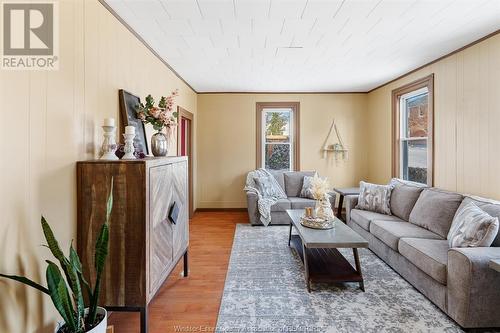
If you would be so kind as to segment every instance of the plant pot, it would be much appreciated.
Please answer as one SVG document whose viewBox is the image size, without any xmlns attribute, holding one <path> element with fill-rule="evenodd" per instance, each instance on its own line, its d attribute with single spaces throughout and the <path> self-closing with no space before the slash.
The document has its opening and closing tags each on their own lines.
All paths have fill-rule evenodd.
<svg viewBox="0 0 500 333">
<path fill-rule="evenodd" d="M 102 315 L 104 316 L 100 323 L 89 331 L 86 331 L 86 333 L 106 333 L 107 325 L 107 312 L 104 308 L 100 307 L 97 307 L 97 313 L 98 315 Z M 59 322 L 55 330 L 55 333 L 58 333 L 60 328 L 65 324 L 64 321 L 60 321 L 62 322 Z M 85 316 L 87 315 L 89 310 L 85 308 Z"/>
<path fill-rule="evenodd" d="M 159 131 L 153 135 L 151 139 L 151 146 L 152 154 L 157 157 L 162 156 L 166 156 L 168 152 L 168 143 L 166 135 L 160 131 Z"/>
</svg>

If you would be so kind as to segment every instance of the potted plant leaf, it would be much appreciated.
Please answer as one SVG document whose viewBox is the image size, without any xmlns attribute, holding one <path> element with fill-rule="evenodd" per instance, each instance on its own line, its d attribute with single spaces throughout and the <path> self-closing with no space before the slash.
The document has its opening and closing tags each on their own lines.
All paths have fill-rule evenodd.
<svg viewBox="0 0 500 333">
<path fill-rule="evenodd" d="M 13 275 L 0 274 L 1 277 L 17 281 L 34 288 L 50 296 L 56 309 L 64 320 L 56 328 L 55 333 L 106 333 L 107 323 L 107 313 L 105 309 L 98 306 L 100 291 L 101 278 L 108 252 L 109 231 L 108 225 L 113 203 L 113 183 L 112 181 L 106 207 L 106 221 L 102 226 L 95 245 L 94 264 L 96 272 L 96 277 L 93 289 L 84 276 L 81 262 L 77 253 L 71 244 L 69 250 L 69 255 L 65 256 L 58 243 L 49 225 L 42 215 L 41 223 L 47 246 L 59 264 L 59 266 L 53 261 L 47 260 L 46 278 L 47 282 L 47 288 L 25 277 Z M 88 295 L 86 304 L 83 296 L 84 292 Z"/>
</svg>

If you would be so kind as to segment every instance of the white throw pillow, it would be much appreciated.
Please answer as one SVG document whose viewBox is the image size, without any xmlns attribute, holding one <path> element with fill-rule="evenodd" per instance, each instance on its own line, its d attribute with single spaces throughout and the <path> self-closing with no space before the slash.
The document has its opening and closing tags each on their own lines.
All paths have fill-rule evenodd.
<svg viewBox="0 0 500 333">
<path fill-rule="evenodd" d="M 314 199 L 314 197 L 312 195 L 312 186 L 311 182 L 314 178 L 314 176 L 304 176 L 303 181 L 303 185 L 300 193 L 300 197 L 305 198 Z M 317 175 L 316 173 L 315 177 Z"/>
<path fill-rule="evenodd" d="M 360 192 L 357 206 L 354 208 L 359 209 L 372 211 L 388 215 L 391 215 L 390 201 L 393 185 L 380 185 L 368 183 L 361 181 L 360 184 Z"/>
<path fill-rule="evenodd" d="M 492 217 L 472 202 L 470 202 L 459 209 L 455 215 L 449 232 L 447 238 L 450 247 L 454 248 L 459 247 L 489 247 L 493 242 L 499 230 L 499 221 L 497 217 Z"/>
</svg>

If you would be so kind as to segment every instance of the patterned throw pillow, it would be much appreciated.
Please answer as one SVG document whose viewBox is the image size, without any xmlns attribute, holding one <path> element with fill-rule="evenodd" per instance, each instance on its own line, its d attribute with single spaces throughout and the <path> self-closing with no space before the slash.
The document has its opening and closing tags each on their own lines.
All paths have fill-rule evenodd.
<svg viewBox="0 0 500 333">
<path fill-rule="evenodd" d="M 273 177 L 269 175 L 270 176 L 255 177 L 254 180 L 261 195 L 266 198 L 268 197 L 281 198 L 286 198 L 286 196 Z"/>
<path fill-rule="evenodd" d="M 499 230 L 499 221 L 497 217 L 492 217 L 472 202 L 470 202 L 457 211 L 448 234 L 447 239 L 450 247 L 489 247 L 493 242 Z"/>
<path fill-rule="evenodd" d="M 312 181 L 314 177 L 315 176 L 304 176 L 303 181 L 303 185 L 300 193 L 300 197 L 305 198 L 314 199 L 311 192 L 312 188 L 311 180 Z"/>
<path fill-rule="evenodd" d="M 368 183 L 361 181 L 360 184 L 360 192 L 357 206 L 355 207 L 356 209 L 367 210 L 376 212 L 388 215 L 391 215 L 390 200 L 393 187 L 392 185 L 380 185 Z"/>
</svg>

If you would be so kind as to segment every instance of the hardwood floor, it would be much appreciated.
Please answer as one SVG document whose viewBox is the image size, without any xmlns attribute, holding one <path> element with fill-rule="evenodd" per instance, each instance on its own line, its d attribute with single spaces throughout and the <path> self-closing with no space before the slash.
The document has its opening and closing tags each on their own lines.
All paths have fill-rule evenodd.
<svg viewBox="0 0 500 333">
<path fill-rule="evenodd" d="M 183 265 L 181 260 L 149 306 L 149 333 L 178 332 L 212 332 L 215 327 L 224 285 L 232 244 L 236 223 L 248 223 L 248 217 L 246 212 L 196 212 L 190 224 L 189 265 L 189 277 L 185 278 L 181 276 Z M 139 314 L 116 312 L 111 314 L 108 325 L 114 325 L 115 332 L 124 333 L 139 333 Z"/>
</svg>

